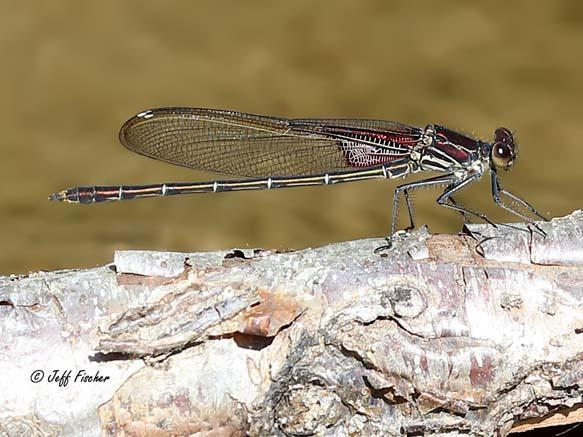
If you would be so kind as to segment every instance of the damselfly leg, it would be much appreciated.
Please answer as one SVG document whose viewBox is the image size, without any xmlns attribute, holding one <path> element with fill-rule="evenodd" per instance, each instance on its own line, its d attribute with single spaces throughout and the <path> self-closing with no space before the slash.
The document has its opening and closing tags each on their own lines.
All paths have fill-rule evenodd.
<svg viewBox="0 0 583 437">
<path fill-rule="evenodd" d="M 550 221 L 545 217 L 543 216 L 533 207 L 529 203 L 508 191 L 500 186 L 499 180 L 496 171 L 491 171 L 491 181 L 492 197 L 497 205 L 507 211 L 521 218 L 531 225 L 541 236 L 545 237 L 547 235 L 533 219 L 512 208 L 512 207 L 502 201 L 501 194 L 508 196 L 511 199 L 528 210 L 533 214 L 544 221 Z"/>
<path fill-rule="evenodd" d="M 476 173 L 461 179 L 453 174 L 444 175 L 422 180 L 399 186 L 395 189 L 393 200 L 393 207 L 390 233 L 387 239 L 388 244 L 380 247 L 375 250 L 376 253 L 391 248 L 396 228 L 399 197 L 403 192 L 407 205 L 411 227 L 406 229 L 407 230 L 414 228 L 414 220 L 412 210 L 408 193 L 416 189 L 434 186 L 447 185 L 446 190 L 436 199 L 438 204 L 462 213 L 465 219 L 466 215 L 472 215 L 481 219 L 495 227 L 497 226 L 494 222 L 489 219 L 485 214 L 462 207 L 453 199 L 453 195 L 470 184 L 480 179 L 481 174 Z"/>
<path fill-rule="evenodd" d="M 494 227 L 498 226 L 489 219 L 486 215 L 466 208 L 456 204 L 452 197 L 454 193 L 474 182 L 478 180 L 482 176 L 478 173 L 477 173 L 467 177 L 467 178 L 460 180 L 456 180 L 456 182 L 448 187 L 437 199 L 438 204 L 451 209 L 461 212 L 465 218 L 466 214 L 475 216 L 483 220 Z"/>
<path fill-rule="evenodd" d="M 495 224 L 484 215 L 464 208 L 456 204 L 452 197 L 455 192 L 472 182 L 478 179 L 481 175 L 477 174 L 461 180 L 453 174 L 448 174 L 400 185 L 395 189 L 393 197 L 393 204 L 391 226 L 389 235 L 387 239 L 388 244 L 380 247 L 375 250 L 376 253 L 391 248 L 396 230 L 399 199 L 402 192 L 407 205 L 410 223 L 410 227 L 405 230 L 412 230 L 415 226 L 413 212 L 408 192 L 421 188 L 444 185 L 447 185 L 446 190 L 438 197 L 437 202 L 441 205 L 458 211 L 464 214 L 474 215 L 494 225 Z"/>
</svg>

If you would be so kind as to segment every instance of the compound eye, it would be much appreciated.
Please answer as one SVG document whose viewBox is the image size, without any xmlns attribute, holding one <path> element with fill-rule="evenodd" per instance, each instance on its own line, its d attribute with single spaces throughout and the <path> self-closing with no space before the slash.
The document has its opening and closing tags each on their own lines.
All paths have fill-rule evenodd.
<svg viewBox="0 0 583 437">
<path fill-rule="evenodd" d="M 497 142 L 501 141 L 509 144 L 513 142 L 513 136 L 509 129 L 502 127 L 495 130 L 495 142 Z"/>
<path fill-rule="evenodd" d="M 505 169 L 509 168 L 512 164 L 514 159 L 514 152 L 511 146 L 505 142 L 499 141 L 494 144 L 492 148 L 491 155 L 492 160 L 496 167 L 500 167 Z"/>
</svg>

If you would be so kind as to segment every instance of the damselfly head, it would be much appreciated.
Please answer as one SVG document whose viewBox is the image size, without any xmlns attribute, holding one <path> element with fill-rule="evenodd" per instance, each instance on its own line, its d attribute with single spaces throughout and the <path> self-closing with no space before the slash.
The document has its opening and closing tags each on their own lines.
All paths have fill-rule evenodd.
<svg viewBox="0 0 583 437">
<path fill-rule="evenodd" d="M 516 145 L 512 134 L 509 129 L 501 127 L 495 130 L 495 140 L 490 152 L 492 163 L 497 167 L 507 170 L 511 167 L 516 157 Z"/>
</svg>

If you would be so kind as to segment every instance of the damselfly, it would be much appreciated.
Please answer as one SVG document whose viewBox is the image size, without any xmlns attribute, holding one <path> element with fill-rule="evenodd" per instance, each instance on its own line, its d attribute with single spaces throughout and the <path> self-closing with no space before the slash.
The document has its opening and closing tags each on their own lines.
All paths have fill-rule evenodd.
<svg viewBox="0 0 583 437">
<path fill-rule="evenodd" d="M 141 112 L 126 122 L 118 133 L 121 143 L 130 150 L 154 159 L 189 168 L 239 176 L 246 179 L 171 183 L 134 186 L 101 186 L 75 187 L 51 195 L 48 199 L 83 204 L 106 201 L 181 194 L 279 188 L 338 183 L 377 178 L 396 178 L 423 171 L 442 173 L 434 177 L 401 185 L 394 190 L 391 226 L 388 238 L 390 245 L 396 229 L 398 203 L 402 193 L 406 204 L 411 230 L 415 225 L 409 192 L 421 187 L 446 186 L 436 202 L 440 205 L 483 220 L 495 226 L 484 214 L 460 206 L 452 197 L 458 191 L 481 178 L 486 170 L 490 171 L 492 196 L 496 204 L 523 219 L 544 235 L 542 230 L 526 212 L 546 221 L 530 204 L 500 186 L 497 170 L 510 168 L 516 157 L 516 146 L 512 133 L 506 128 L 496 128 L 492 143 L 478 140 L 439 125 L 432 124 L 420 128 L 389 121 L 358 119 L 287 119 L 224 110 L 187 108 L 161 108 Z M 522 207 L 523 212 L 514 208 L 512 204 Z"/>
</svg>

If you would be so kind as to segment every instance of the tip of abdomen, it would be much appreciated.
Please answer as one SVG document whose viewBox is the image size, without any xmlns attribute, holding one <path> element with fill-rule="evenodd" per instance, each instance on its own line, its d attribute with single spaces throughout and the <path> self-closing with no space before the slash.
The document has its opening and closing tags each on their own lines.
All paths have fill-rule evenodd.
<svg viewBox="0 0 583 437">
<path fill-rule="evenodd" d="M 67 200 L 66 191 L 62 191 L 55 193 L 51 194 L 48 196 L 48 200 L 53 201 L 65 201 Z"/>
<path fill-rule="evenodd" d="M 53 201 L 58 201 L 70 203 L 80 203 L 78 188 L 73 188 L 71 189 L 63 190 L 49 195 L 48 200 Z"/>
</svg>

